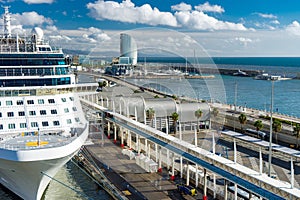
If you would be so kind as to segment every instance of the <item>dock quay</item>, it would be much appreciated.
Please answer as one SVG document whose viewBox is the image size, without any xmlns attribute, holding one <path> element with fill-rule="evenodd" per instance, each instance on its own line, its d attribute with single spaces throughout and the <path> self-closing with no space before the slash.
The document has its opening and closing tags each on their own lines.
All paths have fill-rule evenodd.
<svg viewBox="0 0 300 200">
<path fill-rule="evenodd" d="M 127 200 L 126 196 L 116 187 L 111 182 L 105 175 L 104 172 L 104 168 L 103 164 L 96 159 L 95 158 L 87 149 L 86 146 L 83 146 L 78 154 L 73 157 L 73 162 L 75 162 L 78 167 L 82 168 L 85 172 L 89 174 L 92 179 L 102 188 L 114 199 L 117 200 L 122 199 Z"/>
<path fill-rule="evenodd" d="M 127 199 L 131 200 L 142 199 L 156 200 L 160 199 L 164 200 L 173 199 L 195 199 L 195 197 L 180 194 L 177 190 L 176 183 L 170 179 L 170 175 L 166 169 L 159 173 L 149 173 L 136 164 L 135 159 L 131 159 L 127 156 L 122 154 L 122 148 L 114 143 L 112 139 L 108 139 L 105 135 L 104 139 L 99 132 L 95 133 L 92 133 L 90 139 L 90 143 L 84 146 L 84 147 L 81 151 L 80 156 L 76 156 L 76 159 L 88 173 L 100 183 L 106 191 L 110 194 L 113 199 Z M 198 194 L 197 198 L 201 198 L 202 194 Z"/>
</svg>

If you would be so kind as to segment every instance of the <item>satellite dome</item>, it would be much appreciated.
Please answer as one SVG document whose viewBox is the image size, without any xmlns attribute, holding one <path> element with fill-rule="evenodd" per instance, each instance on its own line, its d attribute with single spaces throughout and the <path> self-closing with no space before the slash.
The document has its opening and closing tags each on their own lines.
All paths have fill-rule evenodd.
<svg viewBox="0 0 300 200">
<path fill-rule="evenodd" d="M 36 27 L 32 29 L 32 34 L 35 35 L 36 35 L 36 40 L 39 42 L 43 40 L 43 38 L 44 34 L 42 29 L 38 27 Z"/>
</svg>

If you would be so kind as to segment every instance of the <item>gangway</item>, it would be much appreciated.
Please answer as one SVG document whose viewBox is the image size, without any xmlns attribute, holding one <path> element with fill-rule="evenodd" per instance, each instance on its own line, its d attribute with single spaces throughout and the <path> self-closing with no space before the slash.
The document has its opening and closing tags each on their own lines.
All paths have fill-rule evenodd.
<svg viewBox="0 0 300 200">
<path fill-rule="evenodd" d="M 300 190 L 296 188 L 292 188 L 290 184 L 282 182 L 267 176 L 267 174 L 262 174 L 225 158 L 217 156 L 206 150 L 162 132 L 146 125 L 133 120 L 117 113 L 115 113 L 97 104 L 81 98 L 82 103 L 86 104 L 105 113 L 106 113 L 106 120 L 110 121 L 131 131 L 175 153 L 190 161 L 203 167 L 217 174 L 257 195 L 267 199 L 300 199 Z"/>
</svg>

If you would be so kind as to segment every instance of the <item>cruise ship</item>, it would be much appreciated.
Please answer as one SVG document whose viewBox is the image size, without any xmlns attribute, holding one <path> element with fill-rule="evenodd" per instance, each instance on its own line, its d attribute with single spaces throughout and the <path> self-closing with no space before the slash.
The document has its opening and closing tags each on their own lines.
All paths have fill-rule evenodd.
<svg viewBox="0 0 300 200">
<path fill-rule="evenodd" d="M 31 34 L 23 37 L 12 34 L 11 27 L 11 19 L 9 11 L 9 7 L 4 7 L 4 31 L 0 38 L 0 119 L 0 183 L 7 188 L 25 200 L 37 200 L 41 199 L 47 186 L 59 169 L 73 157 L 81 148 L 88 136 L 88 123 L 84 116 L 80 102 L 79 95 L 86 92 L 96 90 L 98 84 L 76 84 L 76 75 L 72 72 L 69 61 L 63 53 L 61 49 L 54 49 L 44 40 L 43 31 L 39 28 L 33 28 Z"/>
</svg>

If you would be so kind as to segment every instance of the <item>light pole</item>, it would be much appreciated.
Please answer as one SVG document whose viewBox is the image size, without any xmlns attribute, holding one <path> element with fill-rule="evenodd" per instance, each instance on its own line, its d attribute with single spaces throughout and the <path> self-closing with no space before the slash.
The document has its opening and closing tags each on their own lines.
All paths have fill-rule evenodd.
<svg viewBox="0 0 300 200">
<path fill-rule="evenodd" d="M 234 132 L 235 130 L 235 116 L 237 109 L 236 110 L 237 103 L 236 105 L 237 97 L 237 82 L 235 82 L 235 92 L 234 105 L 234 116 L 233 121 L 234 119 L 233 123 L 234 121 Z"/>
<path fill-rule="evenodd" d="M 273 108 L 273 99 L 274 87 L 274 83 L 275 79 L 271 79 L 272 88 L 271 89 L 271 99 L 270 116 L 270 127 L 269 144 L 269 157 L 268 162 L 269 160 L 268 167 L 268 175 L 270 178 L 271 174 L 271 168 L 272 152 L 272 132 L 273 126 L 272 128 L 273 120 L 272 116 Z"/>
<path fill-rule="evenodd" d="M 37 145 L 40 146 L 40 130 L 38 126 L 38 140 Z"/>
</svg>

